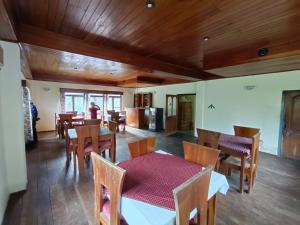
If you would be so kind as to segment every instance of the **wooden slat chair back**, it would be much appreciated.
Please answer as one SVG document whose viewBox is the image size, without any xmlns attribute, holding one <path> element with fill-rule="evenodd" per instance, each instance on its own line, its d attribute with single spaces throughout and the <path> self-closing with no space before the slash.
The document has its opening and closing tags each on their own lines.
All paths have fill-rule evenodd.
<svg viewBox="0 0 300 225">
<path fill-rule="evenodd" d="M 248 138 L 252 138 L 255 135 L 260 132 L 260 129 L 256 128 L 245 127 L 241 126 L 234 125 L 234 132 L 235 136 L 239 136 Z"/>
<path fill-rule="evenodd" d="M 65 113 L 61 114 L 59 114 L 59 127 L 58 125 L 59 132 L 59 136 L 63 138 L 65 137 L 65 133 L 67 129 L 72 128 L 72 120 L 73 114 Z"/>
<path fill-rule="evenodd" d="M 185 160 L 198 164 L 204 167 L 211 165 L 214 167 L 216 166 L 218 159 L 219 153 L 220 155 L 220 150 L 204 146 L 188 142 L 184 141 L 183 142 L 184 156 Z"/>
<path fill-rule="evenodd" d="M 190 213 L 195 209 L 197 210 L 196 221 L 196 225 L 207 225 L 207 203 L 209 186 L 211 175 L 213 168 L 214 167 L 210 165 L 204 170 L 194 176 L 190 179 L 173 190 L 174 200 L 175 200 L 176 216 L 176 225 L 188 225 L 190 220 Z"/>
<path fill-rule="evenodd" d="M 210 147 L 213 148 L 218 149 L 218 145 L 220 134 L 219 132 L 212 131 L 198 128 L 197 130 L 198 140 L 198 144 L 204 146 Z"/>
<path fill-rule="evenodd" d="M 156 141 L 156 137 L 147 137 L 147 138 L 137 141 L 130 143 L 128 143 L 128 145 L 131 157 L 133 160 L 133 158 L 148 154 L 152 152 L 154 152 L 155 148 Z"/>
<path fill-rule="evenodd" d="M 125 175 L 125 170 L 115 165 L 109 161 L 105 159 L 96 153 L 92 152 L 91 154 L 93 167 L 94 177 L 94 194 L 95 216 L 97 224 L 117 225 L 121 224 L 120 206 L 121 194 L 124 179 Z M 109 217 L 103 212 L 104 204 L 107 204 L 105 198 L 103 189 L 104 187 L 108 189 L 110 194 L 109 205 Z"/>
<path fill-rule="evenodd" d="M 86 126 L 79 126 L 75 127 L 77 135 L 78 141 L 77 149 L 74 153 L 74 168 L 76 168 L 76 154 L 77 154 L 79 166 L 83 168 L 84 164 L 85 156 L 90 155 L 92 151 L 97 152 L 98 152 L 98 148 L 99 144 L 98 142 L 99 130 L 99 126 L 97 125 L 88 125 Z"/>
<path fill-rule="evenodd" d="M 84 121 L 84 125 L 99 125 L 99 127 L 101 123 L 101 119 L 87 119 L 85 120 Z"/>
<path fill-rule="evenodd" d="M 110 131 L 117 132 L 118 123 L 114 121 L 109 121 L 108 123 L 108 127 Z"/>
</svg>

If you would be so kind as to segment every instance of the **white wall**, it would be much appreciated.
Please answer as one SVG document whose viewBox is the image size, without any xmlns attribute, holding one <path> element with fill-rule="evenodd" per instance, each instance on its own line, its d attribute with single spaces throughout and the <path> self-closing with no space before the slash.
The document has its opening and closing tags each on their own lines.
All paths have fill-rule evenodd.
<svg viewBox="0 0 300 225">
<path fill-rule="evenodd" d="M 121 91 L 124 93 L 122 103 L 123 107 L 133 107 L 133 93 L 134 95 L 133 89 L 129 88 L 123 88 L 113 87 L 94 85 L 85 85 L 66 83 L 51 82 L 45 81 L 27 80 L 29 88 L 30 88 L 31 96 L 39 112 L 40 121 L 38 121 L 37 126 L 37 131 L 49 131 L 55 129 L 54 124 L 55 117 L 54 114 L 61 112 L 60 107 L 60 88 L 66 88 L 94 90 Z M 45 88 L 49 89 L 49 91 L 44 91 Z"/>
<path fill-rule="evenodd" d="M 229 133 L 233 133 L 233 125 L 237 124 L 246 126 L 257 127 L 261 129 L 263 144 L 262 151 L 268 152 L 272 154 L 278 154 L 278 146 L 280 138 L 279 132 L 282 101 L 282 92 L 285 90 L 300 90 L 300 71 L 286 72 L 246 77 L 232 78 L 208 81 L 202 81 L 191 84 L 186 84 L 166 86 L 139 89 L 138 92 L 154 92 L 159 93 L 159 96 L 154 97 L 154 107 L 165 107 L 165 94 L 172 94 L 191 93 L 196 92 L 196 127 L 214 130 Z M 244 89 L 244 85 L 254 85 L 256 86 L 251 92 Z M 213 110 L 207 108 L 211 103 L 217 107 Z"/>
<path fill-rule="evenodd" d="M 20 54 L 19 47 L 17 44 L 0 41 L 0 43 L 4 51 L 4 65 L 0 71 L 0 127 L 1 131 L 0 134 L 1 138 L 0 151 L 1 156 L 0 159 L 0 170 L 1 168 L 0 177 L 0 222 L 6 206 L 6 203 L 8 198 L 8 194 L 26 189 L 27 179 L 24 133 L 24 122 L 22 106 L 22 94 L 21 79 L 23 79 L 23 74 L 21 73 Z"/>
</svg>

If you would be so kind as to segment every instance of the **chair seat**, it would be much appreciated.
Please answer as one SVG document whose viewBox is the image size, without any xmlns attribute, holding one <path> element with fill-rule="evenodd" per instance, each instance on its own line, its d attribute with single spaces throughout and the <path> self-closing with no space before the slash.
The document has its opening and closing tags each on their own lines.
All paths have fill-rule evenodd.
<svg viewBox="0 0 300 225">
<path fill-rule="evenodd" d="M 107 140 L 103 141 L 99 141 L 99 146 L 101 149 L 105 149 L 110 148 L 111 144 L 111 141 Z"/>
<path fill-rule="evenodd" d="M 103 212 L 105 216 L 109 218 L 110 216 L 110 201 L 108 200 L 106 200 L 103 205 L 102 212 Z M 124 218 L 121 216 L 120 224 L 123 225 L 128 225 Z"/>
<path fill-rule="evenodd" d="M 236 157 L 230 156 L 226 159 L 222 161 L 225 163 L 230 164 L 237 166 L 241 166 L 241 159 Z M 245 168 L 250 168 L 250 162 L 247 160 L 245 160 Z"/>
</svg>

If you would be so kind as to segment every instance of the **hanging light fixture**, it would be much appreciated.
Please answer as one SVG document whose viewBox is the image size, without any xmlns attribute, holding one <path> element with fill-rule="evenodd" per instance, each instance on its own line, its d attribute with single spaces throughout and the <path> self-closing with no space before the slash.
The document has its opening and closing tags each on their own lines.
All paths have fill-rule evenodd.
<svg viewBox="0 0 300 225">
<path fill-rule="evenodd" d="M 154 1 L 152 0 L 147 0 L 146 3 L 146 8 L 150 9 L 154 7 L 155 5 Z"/>
</svg>

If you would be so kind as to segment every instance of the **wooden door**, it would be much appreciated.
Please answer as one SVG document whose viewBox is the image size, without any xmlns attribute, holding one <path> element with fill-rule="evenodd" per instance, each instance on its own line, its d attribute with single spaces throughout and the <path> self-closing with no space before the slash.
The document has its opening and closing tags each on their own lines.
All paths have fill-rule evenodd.
<svg viewBox="0 0 300 225">
<path fill-rule="evenodd" d="M 291 158 L 300 159 L 300 91 L 290 91 L 284 93 L 284 126 L 282 134 L 283 135 L 282 150 L 282 156 Z"/>
<path fill-rule="evenodd" d="M 165 129 L 167 133 L 172 133 L 177 131 L 177 95 L 166 95 L 166 116 L 165 125 Z"/>
</svg>

